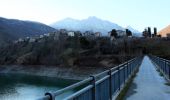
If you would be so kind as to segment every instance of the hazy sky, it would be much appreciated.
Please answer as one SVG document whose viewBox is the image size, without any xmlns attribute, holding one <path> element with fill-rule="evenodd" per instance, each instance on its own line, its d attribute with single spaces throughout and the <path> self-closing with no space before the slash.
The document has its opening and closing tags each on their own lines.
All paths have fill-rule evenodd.
<svg viewBox="0 0 170 100">
<path fill-rule="evenodd" d="M 147 26 L 152 26 L 150 27 L 156 26 L 159 30 L 170 24 L 170 0 L 0 0 L 0 16 L 2 17 L 18 19 L 25 20 L 30 20 L 42 22 L 46 24 L 50 24 L 56 21 L 69 17 L 78 19 L 82 19 L 86 18 L 90 16 L 95 16 L 118 24 L 125 27 L 129 25 L 141 31 Z"/>
</svg>

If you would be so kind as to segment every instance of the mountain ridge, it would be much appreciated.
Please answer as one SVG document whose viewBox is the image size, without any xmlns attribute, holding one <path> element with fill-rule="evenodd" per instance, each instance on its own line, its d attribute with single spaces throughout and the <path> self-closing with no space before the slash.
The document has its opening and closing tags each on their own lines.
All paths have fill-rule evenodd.
<svg viewBox="0 0 170 100">
<path fill-rule="evenodd" d="M 1 17 L 0 18 L 0 41 L 1 39 L 0 43 L 2 44 L 3 43 L 8 43 L 6 42 L 10 41 L 20 38 L 28 37 L 42 34 L 50 32 L 57 30 L 49 26 L 39 22 L 30 21 L 26 21 L 15 19 L 9 19 Z"/>
<path fill-rule="evenodd" d="M 158 34 L 164 37 L 167 37 L 167 34 L 170 34 L 170 25 L 167 26 L 158 32 Z"/>
<path fill-rule="evenodd" d="M 118 25 L 105 20 L 102 20 L 96 17 L 88 17 L 87 19 L 79 20 L 74 19 L 70 18 L 67 18 L 56 22 L 50 25 L 52 27 L 57 28 L 55 29 L 60 29 L 64 28 L 70 30 L 77 30 L 81 31 L 85 32 L 83 31 L 89 31 L 87 30 L 97 32 L 99 31 L 105 33 L 107 33 L 109 29 L 110 32 L 112 28 L 115 27 L 117 28 L 115 29 L 122 29 L 124 28 Z"/>
<path fill-rule="evenodd" d="M 55 28 L 58 29 L 66 29 L 75 31 L 79 30 L 77 31 L 81 31 L 83 32 L 88 30 L 90 31 L 97 32 L 101 32 L 105 35 L 107 35 L 107 33 L 113 29 L 122 30 L 123 30 L 127 29 L 115 23 L 111 22 L 110 21 L 101 19 L 94 16 L 91 16 L 86 19 L 79 20 L 71 18 L 66 18 L 62 20 L 55 22 L 51 24 L 50 25 L 50 26 Z M 133 33 L 140 33 L 140 32 L 136 30 L 129 26 L 128 26 Z"/>
</svg>

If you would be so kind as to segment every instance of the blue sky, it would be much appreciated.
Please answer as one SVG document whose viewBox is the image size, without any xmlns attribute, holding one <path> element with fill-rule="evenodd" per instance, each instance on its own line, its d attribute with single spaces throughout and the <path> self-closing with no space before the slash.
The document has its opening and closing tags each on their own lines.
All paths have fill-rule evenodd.
<svg viewBox="0 0 170 100">
<path fill-rule="evenodd" d="M 124 27 L 128 26 L 129 25 L 138 30 L 141 31 L 146 27 L 148 26 L 152 27 L 156 26 L 159 30 L 170 24 L 170 10 L 169 3 L 170 5 L 170 0 L 0 0 L 0 16 L 2 17 L 18 19 L 25 20 L 30 20 L 42 22 L 46 24 L 50 24 L 56 21 L 69 17 L 78 19 L 82 19 L 86 18 L 90 16 L 95 16 L 102 19 L 108 20 L 112 22 L 116 23 Z"/>
</svg>

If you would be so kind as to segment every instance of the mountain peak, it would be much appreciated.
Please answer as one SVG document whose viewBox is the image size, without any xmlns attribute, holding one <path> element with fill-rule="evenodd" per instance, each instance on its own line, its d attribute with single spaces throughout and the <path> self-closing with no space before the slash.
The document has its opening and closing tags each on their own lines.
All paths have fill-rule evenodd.
<svg viewBox="0 0 170 100">
<path fill-rule="evenodd" d="M 77 20 L 69 17 L 68 17 L 62 20 Z"/>
<path fill-rule="evenodd" d="M 113 23 L 107 20 L 104 20 L 95 16 L 90 16 L 86 19 L 84 20 L 96 21 L 104 21 L 102 22 L 106 21 L 105 22 Z M 115 24 L 115 23 L 114 22 L 114 24 Z"/>
<path fill-rule="evenodd" d="M 63 20 L 57 22 L 51 25 L 53 27 L 57 29 L 64 29 L 62 28 L 69 30 L 77 31 L 78 30 L 82 32 L 86 31 L 91 30 L 94 32 L 100 32 L 104 34 L 102 35 L 107 35 L 107 33 L 113 29 L 120 30 L 124 30 L 124 28 L 115 23 L 113 23 L 109 21 L 101 19 L 95 16 L 91 16 L 86 19 L 80 20 L 73 19 L 71 18 L 67 18 Z M 130 29 L 132 29 L 131 27 Z"/>
<path fill-rule="evenodd" d="M 90 16 L 86 19 L 100 19 L 95 16 Z"/>
<path fill-rule="evenodd" d="M 127 29 L 131 29 L 133 28 L 129 25 L 125 28 Z"/>
<path fill-rule="evenodd" d="M 68 18 L 63 19 L 57 22 L 65 22 L 65 23 L 69 22 L 73 22 L 80 21 L 72 18 L 66 17 Z M 54 22 L 54 24 L 55 24 L 55 23 Z"/>
</svg>

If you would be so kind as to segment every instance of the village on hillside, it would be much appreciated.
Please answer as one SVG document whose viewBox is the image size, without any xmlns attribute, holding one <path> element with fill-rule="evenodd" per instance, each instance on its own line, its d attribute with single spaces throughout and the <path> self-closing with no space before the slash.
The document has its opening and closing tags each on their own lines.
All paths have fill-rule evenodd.
<svg viewBox="0 0 170 100">
<path fill-rule="evenodd" d="M 140 37 L 138 36 L 134 36 L 132 32 L 129 30 L 128 29 L 124 30 L 118 30 L 114 29 L 106 34 L 108 34 L 107 36 L 101 34 L 103 33 L 99 32 L 87 31 L 83 32 L 79 31 L 69 31 L 66 29 L 60 29 L 54 32 L 47 33 L 43 35 L 39 35 L 39 36 L 37 35 L 32 37 L 20 38 L 19 39 L 14 41 L 14 43 L 22 42 L 26 41 L 33 42 L 38 42 L 38 41 L 40 42 L 43 38 L 50 37 L 52 38 L 52 36 L 54 40 L 58 40 L 60 36 L 61 37 L 74 37 L 76 36 L 81 37 L 85 37 L 90 39 L 94 39 L 100 37 L 110 37 L 110 39 L 111 41 L 116 39 L 116 38 L 133 37 Z M 158 38 L 165 37 L 170 37 L 170 30 L 166 30 L 169 29 L 170 29 L 169 27 L 168 29 L 168 27 L 162 30 L 161 30 L 158 34 L 156 26 L 155 28 L 154 26 L 153 32 L 151 32 L 151 28 L 150 27 L 146 28 L 145 28 L 143 32 L 138 34 L 142 34 L 142 37 L 148 38 L 147 37 L 153 38 L 158 37 Z"/>
</svg>

